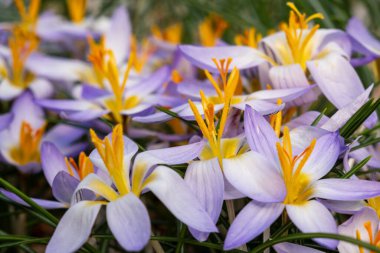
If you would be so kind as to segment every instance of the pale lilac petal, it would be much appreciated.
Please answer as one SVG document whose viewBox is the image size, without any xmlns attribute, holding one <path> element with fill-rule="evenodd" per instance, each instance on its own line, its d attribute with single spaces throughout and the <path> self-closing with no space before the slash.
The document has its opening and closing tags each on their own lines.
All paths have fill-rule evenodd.
<svg viewBox="0 0 380 253">
<path fill-rule="evenodd" d="M 51 110 L 58 111 L 56 112 L 65 111 L 73 112 L 92 109 L 95 106 L 91 103 L 86 101 L 72 100 L 66 99 L 58 100 L 42 99 L 37 101 L 37 103 L 41 106 Z"/>
<path fill-rule="evenodd" d="M 9 80 L 5 79 L 1 79 L 3 80 L 0 80 L 0 100 L 7 100 L 5 101 L 11 100 L 20 95 L 23 91 L 24 90 L 20 88 L 11 84 Z"/>
<path fill-rule="evenodd" d="M 242 209 L 228 230 L 224 245 L 224 250 L 228 250 L 236 248 L 246 243 L 262 233 L 266 229 L 280 216 L 284 208 L 284 205 L 279 203 L 262 203 L 252 200 Z"/>
<path fill-rule="evenodd" d="M 312 200 L 300 205 L 287 205 L 286 210 L 290 218 L 295 225 L 304 233 L 315 233 L 319 232 L 337 234 L 337 227 L 336 222 L 334 218 L 327 208 L 317 201 Z M 331 249 L 335 249 L 339 241 L 328 239 L 313 239 L 318 243 Z"/>
<path fill-rule="evenodd" d="M 132 30 L 128 13 L 125 6 L 119 6 L 114 12 L 111 18 L 111 21 L 108 29 L 104 35 L 105 39 L 106 47 L 114 52 L 115 57 L 118 64 L 122 63 L 126 59 L 128 52 L 129 54 L 131 39 L 131 30 Z"/>
<path fill-rule="evenodd" d="M 249 95 L 248 100 L 253 99 L 257 99 L 264 100 L 275 103 L 280 99 L 284 102 L 290 102 L 297 98 L 301 96 L 304 98 L 306 93 L 310 92 L 310 90 L 316 86 L 313 85 L 308 85 L 304 87 L 298 87 L 298 86 L 286 88 L 282 88 L 257 91 Z"/>
<path fill-rule="evenodd" d="M 248 152 L 230 159 L 223 159 L 223 169 L 226 179 L 237 189 L 244 194 L 252 199 L 263 202 L 280 202 L 284 200 L 286 193 L 285 185 L 281 175 L 276 168 L 273 162 L 268 161 L 268 157 L 253 151 Z M 270 179 L 270 183 L 268 183 L 268 179 Z"/>
<path fill-rule="evenodd" d="M 350 37 L 354 42 L 354 49 L 358 49 L 360 52 L 364 52 L 363 51 L 368 53 L 373 54 L 378 57 L 380 54 L 380 41 L 373 36 L 369 32 L 362 22 L 357 18 L 356 17 L 352 17 L 349 21 L 346 30 Z"/>
<path fill-rule="evenodd" d="M 60 115 L 63 119 L 71 120 L 77 122 L 85 122 L 97 119 L 110 112 L 108 111 L 110 110 L 103 110 L 99 108 L 100 109 L 90 109 L 82 111 L 75 112 L 71 113 L 61 112 Z"/>
<path fill-rule="evenodd" d="M 126 250 L 131 251 L 141 251 L 150 239 L 151 227 L 148 211 L 140 199 L 136 197 L 133 193 L 130 193 L 113 201 L 108 204 L 106 212 L 108 225 L 119 244 Z"/>
<path fill-rule="evenodd" d="M 256 151 L 261 154 L 268 157 L 269 160 L 273 161 L 277 161 L 278 159 L 276 147 L 276 143 L 280 141 L 279 140 L 270 124 L 266 120 L 266 119 L 253 109 L 250 107 L 248 105 L 244 113 L 244 127 L 247 141 L 252 151 Z"/>
<path fill-rule="evenodd" d="M 0 115 L 0 131 L 4 130 L 4 129 L 8 128 L 14 117 L 14 114 L 12 113 L 5 113 L 7 114 Z"/>
<path fill-rule="evenodd" d="M 380 195 L 380 182 L 366 180 L 352 179 L 338 179 L 331 178 L 319 180 L 313 184 L 313 188 L 314 192 L 312 196 L 320 198 L 334 200 L 342 200 L 346 201 L 361 200 L 372 198 Z"/>
<path fill-rule="evenodd" d="M 311 181 L 314 181 L 319 179 L 328 173 L 333 167 L 338 158 L 340 151 L 341 140 L 338 133 L 330 133 L 324 135 L 317 140 L 314 148 L 309 158 L 301 171 L 309 176 Z"/>
<path fill-rule="evenodd" d="M 50 82 L 45 79 L 38 78 L 40 79 L 36 79 L 30 83 L 29 88 L 32 92 L 34 94 L 35 98 L 40 99 L 49 97 L 53 95 L 54 91 L 54 86 Z"/>
<path fill-rule="evenodd" d="M 315 111 L 308 111 L 299 116 L 286 123 L 286 127 L 287 125 L 289 129 L 293 129 L 298 127 L 301 126 L 309 125 L 309 126 L 320 116 L 321 112 Z M 319 127 L 328 121 L 329 119 L 327 116 L 323 115 L 316 126 L 317 127 Z"/>
<path fill-rule="evenodd" d="M 292 147 L 294 155 L 298 155 L 302 152 L 309 146 L 313 139 L 318 139 L 323 136 L 327 134 L 331 134 L 332 133 L 328 131 L 318 127 L 310 126 L 299 126 L 299 127 L 292 129 L 289 134 L 290 134 L 291 144 L 292 142 Z"/>
<path fill-rule="evenodd" d="M 302 88 L 310 88 L 309 82 L 306 77 L 305 73 L 299 64 L 294 64 L 292 65 L 280 66 L 276 66 L 272 67 L 269 71 L 269 75 L 271 79 L 273 87 L 276 89 L 281 89 L 301 87 Z M 294 101 L 294 105 L 300 105 L 309 103 L 317 99 L 318 94 L 314 91 L 311 90 L 300 98 L 298 98 Z"/>
<path fill-rule="evenodd" d="M 169 81 L 170 75 L 171 72 L 169 67 L 168 66 L 164 66 L 159 69 L 147 78 L 143 80 L 139 83 L 132 87 L 129 90 L 127 85 L 127 92 L 128 96 L 137 95 L 141 97 L 142 97 L 155 91 L 168 81 Z"/>
<path fill-rule="evenodd" d="M 85 85 L 77 86 L 80 89 L 78 93 L 79 95 L 80 93 L 80 97 L 87 100 L 93 100 L 108 96 L 110 95 L 110 92 L 104 89 L 100 89 L 92 85 L 83 84 Z"/>
<path fill-rule="evenodd" d="M 229 200 L 240 199 L 246 197 L 245 195 L 238 190 L 224 177 L 224 200 Z"/>
<path fill-rule="evenodd" d="M 212 96 L 217 96 L 217 94 L 215 90 L 209 81 L 190 80 L 186 80 L 178 84 L 177 91 L 183 95 L 187 96 L 191 98 L 200 98 L 200 90 L 202 90 L 207 97 Z"/>
<path fill-rule="evenodd" d="M 40 206 L 46 209 L 57 209 L 66 208 L 69 206 L 65 203 L 62 203 L 57 201 L 47 200 L 34 198 L 30 198 Z M 9 199 L 21 205 L 28 206 L 29 208 L 29 204 L 28 204 L 18 196 L 15 194 L 6 190 L 0 188 L 0 193 L 2 194 Z"/>
<path fill-rule="evenodd" d="M 56 229 L 47 246 L 46 251 L 48 253 L 61 253 L 74 252 L 82 246 L 87 240 L 90 235 L 93 226 L 102 204 L 102 202 L 88 201 L 82 201 L 69 208 L 61 219 Z"/>
<path fill-rule="evenodd" d="M 285 104 L 276 105 L 278 104 L 272 102 L 268 102 L 264 100 L 260 100 L 252 99 L 253 100 L 248 100 L 237 104 L 233 104 L 232 106 L 237 109 L 244 110 L 248 107 L 250 107 L 262 115 L 267 115 L 276 113 L 281 110 L 285 107 Z"/>
<path fill-rule="evenodd" d="M 324 252 L 311 248 L 304 246 L 291 243 L 281 243 L 273 246 L 277 253 L 293 253 L 297 252 L 302 253 L 324 253 Z"/>
<path fill-rule="evenodd" d="M 216 232 L 218 231 L 214 223 L 199 201 L 193 194 L 190 188 L 176 172 L 167 167 L 162 166 L 158 166 L 147 179 L 146 181 L 149 182 L 145 187 L 153 192 L 164 204 L 170 211 L 171 213 L 188 226 L 203 232 Z M 175 190 L 173 190 L 173 186 L 175 186 Z"/>
<path fill-rule="evenodd" d="M 361 241 L 370 242 L 368 232 L 363 225 L 367 222 L 371 222 L 371 227 L 374 232 L 378 231 L 379 223 L 379 219 L 377 214 L 374 209 L 365 206 L 362 210 L 354 215 L 349 219 L 338 227 L 339 234 L 355 238 L 357 237 L 357 232 L 359 232 L 361 236 Z M 348 243 L 349 242 L 339 241 L 338 248 L 339 252 L 358 253 L 360 248 L 356 245 Z"/>
<path fill-rule="evenodd" d="M 218 71 L 212 59 L 214 58 L 217 60 L 222 59 L 233 58 L 230 66 L 229 71 L 231 71 L 233 67 L 240 69 L 245 69 L 255 67 L 267 61 L 263 59 L 263 53 L 256 49 L 250 47 L 242 46 L 229 46 L 207 47 L 203 47 L 188 45 L 180 45 L 179 49 L 187 60 L 188 60 L 192 63 L 199 68 L 209 70 L 218 73 Z"/>
<path fill-rule="evenodd" d="M 61 147 L 69 145 L 80 138 L 81 137 L 87 132 L 85 129 L 64 124 L 59 124 L 50 129 L 48 133 L 46 133 L 43 139 L 45 141 L 49 141 L 54 143 L 58 146 Z"/>
<path fill-rule="evenodd" d="M 364 92 L 363 86 L 357 74 L 354 69 L 346 59 L 339 55 L 331 54 L 322 59 L 308 62 L 308 68 L 313 78 L 328 100 L 332 103 L 339 109 L 351 103 Z"/>
<path fill-rule="evenodd" d="M 156 112 L 156 113 L 146 116 L 139 116 L 133 117 L 133 121 L 144 123 L 157 123 L 164 122 L 173 118 L 173 117 L 163 112 Z M 186 104 L 181 105 L 174 108 L 170 109 L 171 112 L 177 113 L 188 107 L 189 106 L 186 102 Z"/>
<path fill-rule="evenodd" d="M 134 115 L 139 116 L 143 116 L 151 113 L 151 110 L 154 105 L 150 104 L 139 104 L 134 107 L 126 110 L 121 111 L 120 114 L 125 115 L 127 115 L 133 117 Z M 153 110 L 154 112 L 154 109 Z"/>
<path fill-rule="evenodd" d="M 341 201 L 333 200 L 319 199 L 318 201 L 320 202 L 330 210 L 334 212 L 345 214 L 353 214 L 359 211 L 364 207 L 367 205 L 365 201 Z"/>
<path fill-rule="evenodd" d="M 222 209 L 223 202 L 224 186 L 224 179 L 222 171 L 216 158 L 204 161 L 195 161 L 189 164 L 184 179 L 200 202 L 202 206 L 210 216 L 214 223 L 216 224 Z M 205 241 L 210 233 L 201 232 L 194 229 L 190 228 L 190 231 L 195 238 L 199 241 Z"/>
<path fill-rule="evenodd" d="M 52 185 L 52 192 L 54 197 L 61 202 L 68 203 L 70 203 L 76 188 L 80 182 L 79 179 L 75 178 L 65 171 L 60 171 L 54 178 Z"/>
</svg>

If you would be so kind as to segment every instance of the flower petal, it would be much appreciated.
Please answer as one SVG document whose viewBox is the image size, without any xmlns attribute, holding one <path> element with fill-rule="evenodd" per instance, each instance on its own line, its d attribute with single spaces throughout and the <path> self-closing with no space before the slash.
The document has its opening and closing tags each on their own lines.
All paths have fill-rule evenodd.
<svg viewBox="0 0 380 253">
<path fill-rule="evenodd" d="M 191 189 L 197 198 L 200 202 L 202 206 L 210 216 L 214 223 L 216 224 L 222 209 L 223 202 L 224 188 L 224 178 L 220 167 L 217 158 L 204 161 L 195 161 L 190 163 L 186 171 L 184 180 Z M 201 232 L 194 229 L 190 228 L 190 231 L 195 238 L 199 241 L 205 241 L 210 233 Z"/>
<path fill-rule="evenodd" d="M 320 180 L 319 180 L 313 184 L 314 191 L 313 196 L 320 198 L 334 200 L 340 200 L 349 201 L 358 200 L 362 200 L 374 197 L 380 195 L 380 182 L 366 180 L 352 179 L 341 179 L 329 178 Z"/>
<path fill-rule="evenodd" d="M 253 100 L 248 100 L 237 104 L 233 104 L 232 107 L 242 110 L 246 110 L 247 106 L 252 108 L 256 111 L 262 115 L 267 115 L 275 113 L 281 110 L 285 107 L 285 104 L 276 105 L 278 104 L 271 102 L 270 102 L 263 100 L 251 99 Z"/>
<path fill-rule="evenodd" d="M 61 253 L 74 252 L 82 246 L 87 240 L 90 235 L 93 226 L 97 216 L 103 202 L 89 201 L 82 201 L 69 208 L 61 219 L 56 229 L 47 246 L 46 251 L 48 253 Z"/>
<path fill-rule="evenodd" d="M 123 248 L 129 251 L 141 251 L 150 239 L 151 227 L 148 211 L 140 199 L 136 197 L 132 192 L 116 200 L 109 203 L 106 210 L 107 220 L 109 227 L 116 239 Z"/>
<path fill-rule="evenodd" d="M 252 200 L 242 209 L 228 230 L 224 245 L 224 250 L 228 250 L 236 248 L 255 238 L 255 237 L 259 235 L 273 223 L 281 214 L 284 208 L 284 205 L 279 203 L 263 203 Z"/>
<path fill-rule="evenodd" d="M 53 195 L 55 198 L 61 202 L 68 203 L 70 203 L 75 190 L 78 185 L 80 181 L 76 178 L 72 176 L 65 171 L 59 171 L 54 178 L 52 185 L 52 189 Z"/>
<path fill-rule="evenodd" d="M 57 201 L 47 200 L 34 198 L 30 198 L 40 206 L 46 209 L 57 209 L 66 208 L 69 206 L 65 203 L 62 203 Z M 29 204 L 28 204 L 18 196 L 15 194 L 6 190 L 0 188 L 0 193 L 7 197 L 9 199 L 21 205 L 28 206 L 29 208 Z"/>
<path fill-rule="evenodd" d="M 177 173 L 169 168 L 162 166 L 158 166 L 146 180 L 144 188 L 151 190 L 178 219 L 189 226 L 203 232 L 214 232 L 218 231 L 214 223 L 199 201 L 193 194 L 190 188 Z M 173 186 L 175 186 L 175 190 L 173 190 Z"/>
<path fill-rule="evenodd" d="M 296 252 L 305 253 L 322 253 L 324 252 L 315 249 L 304 246 L 291 243 L 280 243 L 273 246 L 277 253 L 292 253 Z"/>
<path fill-rule="evenodd" d="M 358 18 L 354 17 L 349 20 L 346 30 L 352 40 L 353 40 L 354 48 L 355 49 L 360 52 L 374 54 L 375 56 L 379 56 L 380 54 L 380 41 L 373 36 L 369 32 L 362 22 L 358 19 Z"/>
<path fill-rule="evenodd" d="M 289 217 L 296 226 L 304 233 L 312 233 L 317 232 L 330 233 L 337 234 L 337 227 L 336 222 L 334 218 L 327 208 L 317 201 L 312 200 L 300 205 L 287 205 L 286 208 Z M 329 239 L 313 239 L 318 243 L 331 249 L 337 248 L 338 241 L 333 240 Z"/>
<path fill-rule="evenodd" d="M 252 199 L 266 203 L 271 202 L 280 202 L 285 199 L 286 191 L 284 182 L 282 177 L 279 173 L 274 164 L 268 161 L 268 158 L 254 151 L 248 152 L 230 159 L 223 159 L 223 168 L 224 174 L 228 181 L 237 189 L 244 194 Z M 270 183 L 267 182 L 270 178 Z"/>
<path fill-rule="evenodd" d="M 320 202 L 330 210 L 337 213 L 348 214 L 353 214 L 359 211 L 365 206 L 366 206 L 366 202 L 364 201 L 340 201 L 334 200 L 318 199 L 319 203 Z"/>
</svg>

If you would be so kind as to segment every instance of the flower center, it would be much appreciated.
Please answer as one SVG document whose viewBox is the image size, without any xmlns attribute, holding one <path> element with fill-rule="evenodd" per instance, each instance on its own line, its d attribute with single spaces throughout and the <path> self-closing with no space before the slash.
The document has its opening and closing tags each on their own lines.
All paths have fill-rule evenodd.
<svg viewBox="0 0 380 253">
<path fill-rule="evenodd" d="M 90 53 L 88 56 L 89 60 L 93 65 L 94 70 L 97 76 L 98 83 L 101 83 L 101 87 L 104 88 L 104 80 L 108 81 L 112 91 L 113 97 L 105 101 L 106 108 L 110 110 L 113 118 L 116 122 L 121 123 L 123 122 L 121 111 L 132 108 L 139 104 L 140 100 L 137 96 L 131 96 L 126 98 L 124 93 L 129 75 L 130 71 L 135 60 L 134 54 L 131 54 L 124 74 L 123 79 L 120 83 L 119 72 L 115 57 L 112 51 L 108 49 L 105 49 L 104 43 L 104 38 L 101 39 L 99 44 L 95 43 L 92 38 L 89 38 L 90 49 Z"/>
<path fill-rule="evenodd" d="M 168 42 L 175 45 L 179 44 L 181 42 L 182 30 L 182 24 L 178 23 L 176 23 L 169 26 L 165 29 L 161 30 L 157 25 L 154 25 L 151 29 L 151 31 L 154 37 L 160 40 Z"/>
<path fill-rule="evenodd" d="M 86 10 L 86 4 L 87 0 L 66 0 L 67 5 L 70 18 L 71 18 L 72 22 L 77 23 L 77 24 L 82 22 L 84 18 Z"/>
<path fill-rule="evenodd" d="M 379 218 L 380 216 L 380 197 L 373 197 L 375 198 L 371 198 L 367 200 L 367 205 L 376 211 L 376 212 Z"/>
<path fill-rule="evenodd" d="M 366 221 L 363 225 L 368 235 L 369 241 L 370 244 L 375 246 L 380 247 L 380 231 L 375 231 L 376 233 L 373 232 L 372 227 L 371 221 Z M 356 231 L 356 238 L 359 240 L 361 240 L 361 236 L 362 237 L 360 232 L 358 228 Z M 360 253 L 364 253 L 365 251 L 363 247 L 359 246 L 358 245 Z M 369 253 L 374 253 L 374 251 L 370 251 Z"/>
<path fill-rule="evenodd" d="M 307 174 L 302 173 L 302 169 L 310 156 L 315 146 L 316 140 L 317 139 L 313 139 L 310 145 L 299 155 L 293 156 L 291 143 L 289 131 L 288 127 L 284 127 L 283 142 L 282 146 L 279 142 L 275 144 L 276 146 L 284 180 L 287 191 L 287 195 L 284 201 L 284 204 L 304 204 L 312 194 L 312 188 L 309 187 L 310 180 Z"/>
<path fill-rule="evenodd" d="M 74 159 L 70 157 L 71 158 L 65 157 L 65 162 L 69 172 L 71 176 L 75 176 L 74 175 L 73 167 L 75 169 L 81 181 L 82 180 L 88 175 L 94 172 L 94 168 L 92 163 L 88 156 L 83 152 L 81 152 L 79 156 L 78 163 L 76 163 Z"/>
<path fill-rule="evenodd" d="M 30 124 L 24 121 L 23 121 L 21 126 L 19 138 L 20 138 L 19 145 L 14 147 L 10 150 L 10 155 L 12 159 L 16 162 L 21 165 L 25 165 L 31 162 L 40 162 L 40 153 L 39 149 L 41 140 L 43 136 L 45 130 L 45 126 L 42 127 L 36 130 L 33 130 Z"/>
<path fill-rule="evenodd" d="M 228 26 L 227 22 L 220 17 L 216 15 L 210 15 L 210 16 L 206 18 L 199 24 L 198 28 L 198 32 L 200 40 L 201 45 L 204 46 L 210 47 L 215 46 L 217 42 L 222 36 L 224 32 Z"/>
<path fill-rule="evenodd" d="M 306 62 L 311 58 L 312 50 L 312 39 L 319 28 L 319 25 L 315 25 L 309 29 L 309 22 L 315 19 L 324 19 L 323 15 L 319 13 L 314 14 L 308 17 L 303 13 L 301 14 L 294 4 L 290 2 L 286 3 L 291 9 L 288 24 L 284 23 L 281 25 L 281 29 L 285 34 L 289 51 L 283 47 L 279 47 L 279 51 L 281 55 L 283 60 L 283 64 L 292 64 L 296 63 L 300 64 L 303 70 L 306 70 Z"/>
<path fill-rule="evenodd" d="M 224 59 L 219 60 L 213 59 L 219 71 L 223 88 L 223 92 L 219 85 L 208 71 L 205 69 L 205 74 L 212 84 L 218 95 L 219 101 L 223 101 L 224 106 L 220 116 L 218 118 L 218 123 L 216 127 L 214 120 L 216 116 L 214 110 L 214 103 L 208 98 L 204 94 L 202 90 L 200 92 L 202 108 L 203 108 L 205 121 L 202 117 L 194 103 L 190 100 L 188 101 L 197 122 L 203 135 L 208 141 L 209 146 L 214 157 L 217 157 L 221 167 L 223 157 L 221 145 L 221 141 L 232 99 L 239 81 L 239 72 L 235 67 L 227 79 L 229 65 L 233 61 L 230 58 L 226 60 Z"/>
<path fill-rule="evenodd" d="M 124 195 L 130 192 L 130 188 L 129 175 L 127 175 L 124 163 L 124 143 L 122 125 L 118 124 L 112 131 L 112 138 L 105 137 L 103 140 L 99 139 L 95 132 L 91 129 L 90 131 L 91 139 L 94 144 L 108 171 L 116 187 L 121 195 Z"/>
</svg>

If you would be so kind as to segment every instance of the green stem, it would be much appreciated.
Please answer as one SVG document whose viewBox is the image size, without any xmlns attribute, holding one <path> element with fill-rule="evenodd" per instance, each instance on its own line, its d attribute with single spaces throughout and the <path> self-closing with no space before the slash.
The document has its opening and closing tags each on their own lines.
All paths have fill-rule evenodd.
<svg viewBox="0 0 380 253">
<path fill-rule="evenodd" d="M 285 237 L 278 238 L 271 240 L 269 240 L 258 246 L 249 253 L 256 253 L 263 252 L 265 249 L 270 247 L 279 243 L 297 240 L 323 238 L 333 239 L 347 242 L 364 248 L 377 253 L 380 253 L 380 249 L 374 245 L 369 244 L 369 243 L 358 240 L 354 238 L 341 235 L 337 234 L 319 233 L 307 233 L 303 234 L 292 234 Z"/>
<path fill-rule="evenodd" d="M 179 253 L 183 252 L 183 242 L 186 232 L 186 228 L 187 226 L 185 224 L 181 223 L 181 229 L 179 235 L 179 243 L 178 241 L 175 253 Z"/>
</svg>

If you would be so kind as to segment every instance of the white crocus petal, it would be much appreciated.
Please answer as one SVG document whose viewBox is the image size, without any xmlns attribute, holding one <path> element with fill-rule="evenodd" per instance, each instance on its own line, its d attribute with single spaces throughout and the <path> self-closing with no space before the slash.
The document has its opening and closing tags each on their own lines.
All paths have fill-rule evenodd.
<svg viewBox="0 0 380 253">
<path fill-rule="evenodd" d="M 277 253 L 293 253 L 297 252 L 302 253 L 322 253 L 324 252 L 315 249 L 304 246 L 291 243 L 281 243 L 276 245 L 272 247 L 275 249 Z"/>
<path fill-rule="evenodd" d="M 315 233 L 319 232 L 326 233 L 330 233 L 337 234 L 337 227 L 336 222 L 334 218 L 327 208 L 322 205 L 322 204 L 315 200 L 311 200 L 301 205 L 287 205 L 286 208 L 289 217 L 296 226 L 304 233 Z M 329 239 L 313 239 L 317 242 L 322 245 L 332 249 L 336 248 L 338 241 L 333 240 Z"/>
<path fill-rule="evenodd" d="M 284 181 L 278 171 L 272 163 L 268 161 L 266 157 L 254 151 L 251 151 L 230 159 L 223 159 L 223 167 L 224 173 L 228 181 L 241 192 L 251 198 L 263 202 L 280 202 L 285 198 L 286 192 Z M 268 179 L 270 179 L 271 183 L 268 183 Z"/>
<path fill-rule="evenodd" d="M 128 251 L 138 251 L 142 250 L 149 240 L 151 231 L 150 219 L 146 208 L 140 199 L 136 197 L 133 193 L 130 193 L 113 201 L 108 204 L 106 212 L 108 225 L 113 234 L 121 246 Z"/>
<path fill-rule="evenodd" d="M 190 163 L 186 171 L 185 177 L 185 181 L 189 186 L 204 208 L 216 224 L 222 209 L 224 190 L 224 179 L 223 174 L 219 165 L 217 158 L 204 161 L 195 161 Z M 206 240 L 209 234 L 207 233 L 200 232 L 190 228 L 190 231 L 195 238 L 200 241 Z"/>
<path fill-rule="evenodd" d="M 82 201 L 69 208 L 60 221 L 54 233 L 47 246 L 46 251 L 48 253 L 61 253 L 74 252 L 82 246 L 87 240 L 90 234 L 96 218 L 103 202 L 91 201 Z"/>
<path fill-rule="evenodd" d="M 48 81 L 45 79 L 40 79 L 40 78 L 31 82 L 29 86 L 29 89 L 33 92 L 34 96 L 38 99 L 50 97 L 53 93 L 54 92 L 54 88 L 52 84 Z"/>
<path fill-rule="evenodd" d="M 193 194 L 190 188 L 176 172 L 167 167 L 162 166 L 158 166 L 146 180 L 144 188 L 151 190 L 178 219 L 189 226 L 203 232 L 216 232 L 217 229 L 207 212 L 203 209 L 201 204 Z"/>
<path fill-rule="evenodd" d="M 10 100 L 16 97 L 22 93 L 23 89 L 20 88 L 11 84 L 9 80 L 5 79 L 1 79 L 3 80 L 0 80 L 0 100 Z"/>
<path fill-rule="evenodd" d="M 72 197 L 71 203 L 75 203 L 79 200 L 81 199 L 77 199 L 77 194 L 80 190 L 84 190 L 85 189 L 90 190 L 97 194 L 98 194 L 103 197 L 109 201 L 112 201 L 118 198 L 119 195 L 116 192 L 116 191 L 101 178 L 98 175 L 94 174 L 89 174 L 79 183 Z"/>
</svg>

